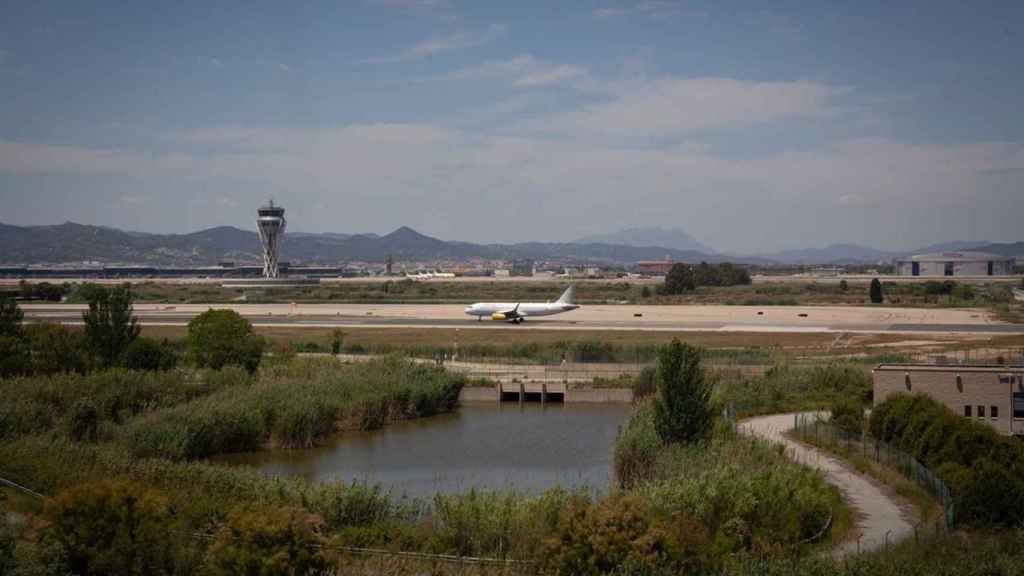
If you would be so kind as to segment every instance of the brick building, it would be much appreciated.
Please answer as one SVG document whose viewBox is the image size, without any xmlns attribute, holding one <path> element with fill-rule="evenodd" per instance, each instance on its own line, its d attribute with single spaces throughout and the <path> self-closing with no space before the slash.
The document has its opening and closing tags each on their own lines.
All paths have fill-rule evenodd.
<svg viewBox="0 0 1024 576">
<path fill-rule="evenodd" d="M 941 402 L 956 413 L 989 425 L 1002 434 L 1013 435 L 1024 435 L 1024 366 L 980 365 L 945 365 L 883 364 L 873 369 L 874 404 L 878 404 L 885 401 L 890 395 L 898 393 L 927 395 Z"/>
</svg>

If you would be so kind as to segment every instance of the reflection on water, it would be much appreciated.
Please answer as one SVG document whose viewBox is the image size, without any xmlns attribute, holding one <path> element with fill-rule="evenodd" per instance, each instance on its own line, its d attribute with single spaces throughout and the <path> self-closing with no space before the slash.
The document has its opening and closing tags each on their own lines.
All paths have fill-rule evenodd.
<svg viewBox="0 0 1024 576">
<path fill-rule="evenodd" d="M 397 493 L 416 497 L 429 496 L 438 492 L 455 493 L 474 488 L 504 488 L 535 492 L 554 486 L 604 488 L 610 484 L 612 445 L 619 425 L 623 423 L 629 411 L 629 405 L 599 404 L 488 404 L 466 404 L 454 413 L 395 424 L 374 432 L 344 434 L 323 446 L 307 450 L 278 450 L 222 457 L 218 461 L 253 466 L 268 474 L 301 476 L 309 480 L 355 480 L 381 484 Z"/>
</svg>

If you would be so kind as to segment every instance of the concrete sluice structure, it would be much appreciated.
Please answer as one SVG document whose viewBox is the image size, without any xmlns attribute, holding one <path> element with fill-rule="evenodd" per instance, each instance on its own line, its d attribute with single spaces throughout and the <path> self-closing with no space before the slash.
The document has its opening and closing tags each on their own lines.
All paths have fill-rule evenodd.
<svg viewBox="0 0 1024 576">
<path fill-rule="evenodd" d="M 511 402 L 521 404 L 527 402 L 570 404 L 579 403 L 631 403 L 633 399 L 633 391 L 627 388 L 607 388 L 575 387 L 564 383 L 546 382 L 500 382 L 491 387 L 464 387 L 460 394 L 460 402 Z"/>
</svg>

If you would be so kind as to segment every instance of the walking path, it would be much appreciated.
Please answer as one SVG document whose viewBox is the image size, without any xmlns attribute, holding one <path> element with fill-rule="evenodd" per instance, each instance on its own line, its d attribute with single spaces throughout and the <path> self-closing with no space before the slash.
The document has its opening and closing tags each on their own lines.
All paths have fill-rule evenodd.
<svg viewBox="0 0 1024 576">
<path fill-rule="evenodd" d="M 789 457 L 799 462 L 821 470 L 827 481 L 838 487 L 847 503 L 858 513 L 855 529 L 859 537 L 839 545 L 833 552 L 838 556 L 885 547 L 887 541 L 893 543 L 909 536 L 913 531 L 913 524 L 908 513 L 893 499 L 866 477 L 857 473 L 845 463 L 817 449 L 785 437 L 783 433 L 794 427 L 795 413 L 787 413 L 758 417 L 743 421 L 739 426 L 742 432 L 783 444 Z"/>
</svg>

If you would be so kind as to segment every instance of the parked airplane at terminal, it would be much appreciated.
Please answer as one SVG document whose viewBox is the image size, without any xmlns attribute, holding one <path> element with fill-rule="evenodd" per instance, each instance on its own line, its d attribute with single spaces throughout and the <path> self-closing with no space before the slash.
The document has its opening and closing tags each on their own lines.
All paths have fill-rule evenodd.
<svg viewBox="0 0 1024 576">
<path fill-rule="evenodd" d="M 541 303 L 522 302 L 514 303 L 475 303 L 465 308 L 464 312 L 469 315 L 478 317 L 478 321 L 487 316 L 496 321 L 505 321 L 518 324 L 524 321 L 527 317 L 548 316 L 574 310 L 581 306 L 575 304 L 575 286 L 569 286 L 555 302 Z"/>
</svg>

